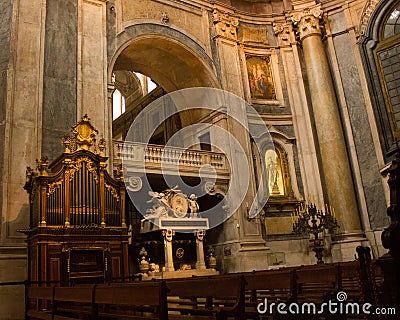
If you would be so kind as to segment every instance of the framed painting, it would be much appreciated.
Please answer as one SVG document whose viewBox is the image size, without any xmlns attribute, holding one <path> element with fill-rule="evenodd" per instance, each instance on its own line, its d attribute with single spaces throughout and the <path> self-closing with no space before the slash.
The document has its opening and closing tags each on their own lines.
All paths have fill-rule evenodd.
<svg viewBox="0 0 400 320">
<path fill-rule="evenodd" d="M 246 63 L 248 75 L 248 78 L 251 96 L 254 99 L 272 100 L 276 100 L 276 93 L 272 70 L 271 65 L 271 56 L 258 56 L 246 55 Z"/>
</svg>

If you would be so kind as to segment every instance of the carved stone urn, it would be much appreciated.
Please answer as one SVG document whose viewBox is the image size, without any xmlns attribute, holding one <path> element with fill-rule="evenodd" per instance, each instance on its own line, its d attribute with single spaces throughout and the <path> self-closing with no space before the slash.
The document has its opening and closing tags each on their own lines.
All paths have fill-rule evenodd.
<svg viewBox="0 0 400 320">
<path fill-rule="evenodd" d="M 147 273 L 149 269 L 149 263 L 147 259 L 146 260 L 147 252 L 143 246 L 139 253 L 141 257 L 141 259 L 139 261 L 139 269 L 140 273 Z"/>
<path fill-rule="evenodd" d="M 214 255 L 214 250 L 212 249 L 210 249 L 208 254 L 207 263 L 209 268 L 214 269 L 215 269 L 217 264 L 217 260 L 215 256 Z"/>
</svg>

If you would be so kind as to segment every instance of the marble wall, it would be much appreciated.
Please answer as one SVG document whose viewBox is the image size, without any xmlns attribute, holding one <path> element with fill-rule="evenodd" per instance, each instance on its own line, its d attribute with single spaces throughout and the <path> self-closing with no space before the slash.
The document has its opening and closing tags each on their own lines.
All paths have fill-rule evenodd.
<svg viewBox="0 0 400 320">
<path fill-rule="evenodd" d="M 350 126 L 346 128 L 346 124 L 344 124 L 349 141 L 354 140 L 355 152 L 354 158 L 356 159 L 361 178 L 357 189 L 362 190 L 364 195 L 371 227 L 373 230 L 382 228 L 388 225 L 389 221 L 386 212 L 386 203 L 384 195 L 385 194 L 382 183 L 382 179 L 378 173 L 380 169 L 375 148 L 368 117 L 365 100 L 355 57 L 354 48 L 351 37 L 347 31 L 347 25 L 344 13 L 338 13 L 330 17 L 330 26 L 333 37 L 334 53 L 337 62 L 336 83 L 341 83 L 338 94 L 341 111 L 344 119 L 348 118 Z"/>
</svg>

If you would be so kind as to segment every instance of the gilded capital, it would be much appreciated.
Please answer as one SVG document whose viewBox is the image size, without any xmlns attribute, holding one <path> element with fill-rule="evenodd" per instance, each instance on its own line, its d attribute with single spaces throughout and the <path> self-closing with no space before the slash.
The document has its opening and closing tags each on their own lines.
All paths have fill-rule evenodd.
<svg viewBox="0 0 400 320">
<path fill-rule="evenodd" d="M 233 17 L 228 13 L 221 12 L 216 9 L 214 9 L 213 14 L 213 22 L 215 29 L 216 35 L 219 36 L 227 38 L 231 40 L 237 41 L 237 28 L 239 24 L 239 20 L 237 18 Z"/>
<path fill-rule="evenodd" d="M 301 42 L 305 37 L 315 34 L 318 35 L 322 35 L 320 20 L 322 20 L 323 12 L 319 6 L 310 9 L 308 8 L 301 11 L 297 11 L 293 12 L 292 16 L 292 20 L 293 24 L 297 27 L 297 32 Z"/>
<path fill-rule="evenodd" d="M 290 34 L 291 28 L 290 24 L 286 23 L 274 23 L 273 25 L 273 29 L 275 34 L 278 38 L 279 45 L 290 45 Z"/>
</svg>

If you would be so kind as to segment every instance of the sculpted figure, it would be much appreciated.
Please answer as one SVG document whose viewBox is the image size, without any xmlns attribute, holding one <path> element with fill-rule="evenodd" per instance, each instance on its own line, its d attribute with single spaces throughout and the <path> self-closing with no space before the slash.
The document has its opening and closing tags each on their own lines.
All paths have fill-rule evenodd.
<svg viewBox="0 0 400 320">
<path fill-rule="evenodd" d="M 190 213 L 190 217 L 198 217 L 199 210 L 199 206 L 197 202 L 197 197 L 193 194 L 191 194 L 189 200 L 190 198 L 189 203 Z"/>
<path fill-rule="evenodd" d="M 164 194 L 163 193 L 153 192 L 149 192 L 149 195 L 152 196 L 152 199 L 146 202 L 150 203 L 154 203 L 153 204 L 152 208 L 147 211 L 151 214 L 150 215 L 146 217 L 164 217 L 168 216 L 168 211 L 169 205 L 167 200 Z"/>
</svg>

